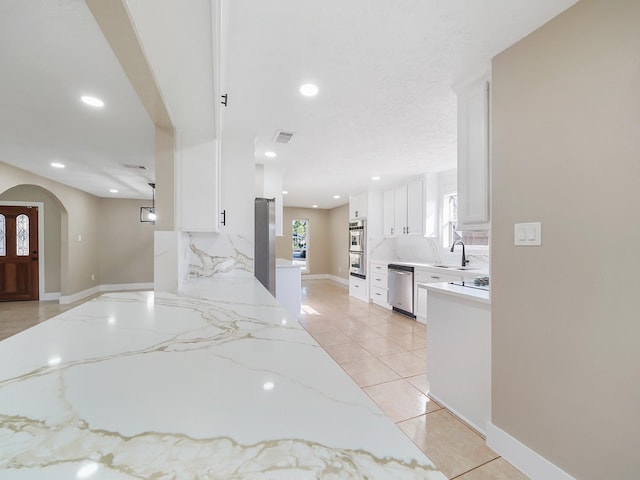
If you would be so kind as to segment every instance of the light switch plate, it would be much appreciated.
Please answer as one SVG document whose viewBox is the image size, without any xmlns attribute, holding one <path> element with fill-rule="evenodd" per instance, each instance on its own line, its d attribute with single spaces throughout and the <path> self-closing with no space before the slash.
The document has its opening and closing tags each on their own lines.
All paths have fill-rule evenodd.
<svg viewBox="0 0 640 480">
<path fill-rule="evenodd" d="M 514 224 L 514 245 L 519 246 L 541 246 L 541 222 L 530 222 L 528 223 L 518 223 Z"/>
</svg>

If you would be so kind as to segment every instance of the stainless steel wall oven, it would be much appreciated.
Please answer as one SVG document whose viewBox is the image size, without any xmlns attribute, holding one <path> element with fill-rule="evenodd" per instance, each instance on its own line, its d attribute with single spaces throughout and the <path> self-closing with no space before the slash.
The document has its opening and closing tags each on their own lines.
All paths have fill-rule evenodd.
<svg viewBox="0 0 640 480">
<path fill-rule="evenodd" d="M 350 243 L 349 248 L 350 270 L 350 275 L 364 279 L 366 278 L 366 252 L 365 248 L 366 230 L 366 225 L 365 220 L 352 220 L 349 225 L 349 229 Z"/>
</svg>

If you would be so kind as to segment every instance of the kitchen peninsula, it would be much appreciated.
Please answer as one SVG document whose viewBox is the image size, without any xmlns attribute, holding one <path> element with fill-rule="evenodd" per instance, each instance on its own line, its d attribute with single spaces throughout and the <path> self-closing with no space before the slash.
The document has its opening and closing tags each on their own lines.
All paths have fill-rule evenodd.
<svg viewBox="0 0 640 480">
<path fill-rule="evenodd" d="M 486 433 L 487 426 L 491 419 L 491 317 L 490 292 L 485 289 L 448 283 L 434 283 L 432 284 L 419 284 L 419 288 L 427 290 L 428 331 L 427 340 L 427 372 L 430 382 L 430 395 L 438 402 L 445 406 L 482 434 Z"/>
<path fill-rule="evenodd" d="M 102 478 L 107 479 L 160 478 L 378 478 L 442 480 L 446 478 L 393 423 L 252 276 L 193 279 L 180 293 L 140 292 L 106 294 L 10 338 L 0 343 L 0 479 Z"/>
</svg>

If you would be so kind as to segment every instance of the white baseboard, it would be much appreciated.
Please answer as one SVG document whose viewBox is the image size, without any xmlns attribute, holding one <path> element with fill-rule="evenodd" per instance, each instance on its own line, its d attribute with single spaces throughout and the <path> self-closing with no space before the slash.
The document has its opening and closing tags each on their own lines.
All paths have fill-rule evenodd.
<svg viewBox="0 0 640 480">
<path fill-rule="evenodd" d="M 116 284 L 99 285 L 100 291 L 103 292 L 128 291 L 141 290 L 154 290 L 154 282 L 147 282 L 145 283 Z"/>
<path fill-rule="evenodd" d="M 574 480 L 576 479 L 531 449 L 490 422 L 487 424 L 487 433 L 486 442 L 488 446 L 510 463 L 527 475 L 533 480 Z"/>
<path fill-rule="evenodd" d="M 60 296 L 58 293 L 59 304 L 65 304 L 73 303 L 75 302 L 96 294 L 102 292 L 128 291 L 139 290 L 154 290 L 153 282 L 146 283 L 115 284 L 100 285 L 66 296 Z"/>
<path fill-rule="evenodd" d="M 348 279 L 347 279 L 333 275 L 328 275 L 328 278 L 333 281 L 343 285 L 347 286 L 350 284 L 349 283 Z"/>
<path fill-rule="evenodd" d="M 302 276 L 302 280 L 315 280 L 328 279 L 330 275 L 326 274 L 303 274 Z"/>
<path fill-rule="evenodd" d="M 89 289 L 84 290 L 70 295 L 61 295 L 59 298 L 59 304 L 67 304 L 76 302 L 92 295 L 94 295 L 100 292 L 99 286 L 96 286 Z"/>
<path fill-rule="evenodd" d="M 59 300 L 61 296 L 61 292 L 51 292 L 47 293 L 44 293 L 44 294 L 40 296 L 39 300 L 44 301 L 48 301 Z"/>
<path fill-rule="evenodd" d="M 344 285 L 349 286 L 349 280 L 334 275 L 328 274 L 302 274 L 302 280 L 331 280 Z"/>
</svg>

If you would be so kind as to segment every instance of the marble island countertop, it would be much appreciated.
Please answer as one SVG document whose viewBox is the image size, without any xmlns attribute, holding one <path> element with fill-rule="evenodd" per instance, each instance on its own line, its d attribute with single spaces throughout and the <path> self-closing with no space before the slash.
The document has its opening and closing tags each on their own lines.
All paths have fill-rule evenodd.
<svg viewBox="0 0 640 480">
<path fill-rule="evenodd" d="M 442 480 L 446 478 L 301 327 L 253 277 L 194 279 L 181 294 L 143 292 L 106 294 L 10 338 L 0 342 L 0 479 L 98 478 L 103 479 L 185 479 L 378 478 Z"/>
</svg>

